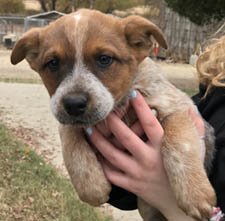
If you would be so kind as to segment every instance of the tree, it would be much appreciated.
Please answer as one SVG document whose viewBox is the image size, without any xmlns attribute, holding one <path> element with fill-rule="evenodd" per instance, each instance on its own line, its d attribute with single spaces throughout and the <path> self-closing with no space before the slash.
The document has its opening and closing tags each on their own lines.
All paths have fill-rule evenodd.
<svg viewBox="0 0 225 221">
<path fill-rule="evenodd" d="M 210 23 L 213 20 L 220 20 L 224 18 L 225 18 L 225 1 L 223 0 L 165 0 L 168 6 L 181 15 L 187 17 L 193 22 L 199 25 Z"/>
<path fill-rule="evenodd" d="M 20 13 L 24 12 L 25 8 L 24 4 L 23 4 L 22 0 L 1 0 L 0 3 L 0 13 L 6 14 L 11 13 Z"/>
<path fill-rule="evenodd" d="M 61 12 L 68 13 L 69 13 L 76 10 L 76 4 L 77 0 L 58 0 L 56 4 L 56 10 Z"/>
<path fill-rule="evenodd" d="M 90 9 L 93 9 L 95 1 L 96 0 L 89 0 L 90 5 Z"/>
<path fill-rule="evenodd" d="M 123 10 L 133 7 L 141 5 L 144 5 L 146 0 L 38 0 L 40 4 L 43 11 L 57 10 L 63 12 L 68 13 L 72 11 L 74 11 L 80 8 L 85 8 L 96 9 L 106 13 L 112 13 L 114 9 Z M 148 0 L 149 3 L 150 0 Z"/>
<path fill-rule="evenodd" d="M 140 6 L 145 4 L 145 1 L 143 0 L 117 0 L 115 3 L 115 5 L 116 9 L 121 10 L 126 10 L 126 9 L 135 7 Z"/>
<path fill-rule="evenodd" d="M 56 10 L 56 6 L 57 0 L 38 0 L 40 4 L 43 11 L 46 12 L 52 10 Z"/>
<path fill-rule="evenodd" d="M 145 0 L 95 0 L 94 4 L 94 8 L 106 13 L 112 13 L 115 9 L 120 10 L 126 10 L 126 9 L 134 7 L 143 5 L 145 4 Z"/>
<path fill-rule="evenodd" d="M 57 10 L 63 12 L 68 13 L 72 11 L 74 11 L 79 8 L 94 8 L 95 0 L 38 0 L 40 4 L 43 11 L 45 12 L 53 10 Z M 104 2 L 103 0 L 102 2 Z"/>
</svg>

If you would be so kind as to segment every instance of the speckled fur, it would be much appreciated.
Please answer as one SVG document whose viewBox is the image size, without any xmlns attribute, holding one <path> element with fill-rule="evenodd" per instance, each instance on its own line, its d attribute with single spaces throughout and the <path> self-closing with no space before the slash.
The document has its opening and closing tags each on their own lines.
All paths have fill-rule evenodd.
<svg viewBox="0 0 225 221">
<path fill-rule="evenodd" d="M 164 163 L 170 182 L 172 188 L 174 192 L 179 206 L 189 215 L 193 216 L 195 219 L 200 220 L 204 217 L 209 217 L 211 212 L 211 208 L 215 203 L 215 194 L 208 180 L 204 169 L 200 159 L 201 147 L 199 136 L 194 125 L 188 114 L 188 109 L 194 105 L 191 99 L 184 93 L 175 87 L 165 78 L 159 65 L 158 65 L 147 57 L 139 66 L 133 88 L 139 90 L 145 97 L 146 102 L 148 103 L 150 107 L 156 109 L 158 113 L 158 118 L 164 127 L 165 133 L 162 149 L 162 153 L 164 158 Z M 206 150 L 205 167 L 209 170 L 213 156 L 214 148 L 214 141 L 213 130 L 206 122 Z M 144 220 L 154 220 L 152 221 L 165 220 L 163 216 L 158 214 L 153 208 L 149 209 L 150 213 L 146 216 L 146 207 L 143 216 Z M 185 147 L 189 145 L 188 149 Z"/>
<path fill-rule="evenodd" d="M 80 127 L 93 125 L 102 120 L 112 111 L 117 109 L 129 101 L 129 92 L 135 89 L 140 91 L 151 108 L 157 109 L 158 118 L 162 125 L 165 133 L 161 148 L 164 164 L 172 190 L 176 198 L 178 206 L 187 214 L 198 220 L 208 219 L 216 200 L 214 191 L 209 182 L 201 160 L 202 147 L 198 133 L 188 113 L 188 109 L 193 106 L 191 99 L 184 93 L 177 89 L 165 79 L 159 66 L 148 57 L 152 42 L 150 36 L 154 37 L 162 47 L 167 48 L 167 43 L 160 29 L 149 21 L 137 16 L 132 16 L 122 19 L 108 16 L 93 10 L 82 10 L 73 14 L 67 15 L 45 27 L 31 30 L 22 37 L 16 44 L 11 56 L 11 63 L 16 64 L 26 58 L 32 68 L 39 73 L 51 97 L 51 108 L 58 121 L 62 123 L 59 130 L 63 148 L 63 157 L 72 182 L 81 200 L 95 206 L 98 206 L 108 201 L 111 187 L 92 148 L 91 149 Z M 87 111 L 82 116 L 68 116 L 62 104 L 63 97 L 69 94 L 75 96 L 88 94 L 89 101 Z M 139 199 L 139 211 L 145 221 L 161 221 L 166 220 L 158 211 Z M 105 53 L 117 58 L 113 64 L 104 70 L 96 67 L 96 57 Z M 211 128 L 207 126 L 207 148 L 205 166 L 209 169 L 213 153 L 213 133 Z M 60 66 L 57 71 L 53 72 L 45 65 L 56 56 L 60 62 Z"/>
</svg>

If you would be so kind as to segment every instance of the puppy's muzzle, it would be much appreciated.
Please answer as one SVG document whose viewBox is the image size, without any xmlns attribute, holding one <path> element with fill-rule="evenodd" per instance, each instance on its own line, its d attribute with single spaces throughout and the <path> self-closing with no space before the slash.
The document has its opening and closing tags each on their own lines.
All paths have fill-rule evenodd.
<svg viewBox="0 0 225 221">
<path fill-rule="evenodd" d="M 86 111 L 88 107 L 88 101 L 87 97 L 81 95 L 77 96 L 73 95 L 67 95 L 67 96 L 63 98 L 62 102 L 65 110 L 67 114 L 73 117 L 75 117 L 83 115 Z"/>
</svg>

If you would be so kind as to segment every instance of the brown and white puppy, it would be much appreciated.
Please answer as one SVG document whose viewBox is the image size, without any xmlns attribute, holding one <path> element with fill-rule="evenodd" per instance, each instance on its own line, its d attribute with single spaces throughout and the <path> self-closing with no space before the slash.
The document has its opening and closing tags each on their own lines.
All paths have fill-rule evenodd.
<svg viewBox="0 0 225 221">
<path fill-rule="evenodd" d="M 90 204 L 96 206 L 107 202 L 111 188 L 110 184 L 106 179 L 94 152 L 90 147 L 83 134 L 82 127 L 92 126 L 106 118 L 110 112 L 128 103 L 130 92 L 135 89 L 139 90 L 144 96 L 150 107 L 158 110 L 158 119 L 162 124 L 165 131 L 162 148 L 164 163 L 172 189 L 175 195 L 179 207 L 186 213 L 196 219 L 202 220 L 210 217 L 213 205 L 215 205 L 215 194 L 208 180 L 201 161 L 201 145 L 199 136 L 193 123 L 188 114 L 188 109 L 193 105 L 191 100 L 162 77 L 161 70 L 155 63 L 148 58 L 149 52 L 152 45 L 151 36 L 153 36 L 163 48 L 167 48 L 167 43 L 159 28 L 144 18 L 133 16 L 121 19 L 103 14 L 97 11 L 84 9 L 62 17 L 43 28 L 36 28 L 29 31 L 16 43 L 11 56 L 11 64 L 17 64 L 25 58 L 33 69 L 39 73 L 50 95 L 52 112 L 60 123 L 60 132 L 63 148 L 64 160 L 72 182 L 81 199 Z M 154 209 L 140 200 L 142 207 L 139 211 L 145 220 L 165 220 Z"/>
</svg>

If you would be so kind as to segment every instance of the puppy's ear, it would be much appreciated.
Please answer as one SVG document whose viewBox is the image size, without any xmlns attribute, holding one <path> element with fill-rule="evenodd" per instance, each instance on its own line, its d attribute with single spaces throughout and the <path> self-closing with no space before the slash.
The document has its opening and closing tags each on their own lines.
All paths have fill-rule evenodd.
<svg viewBox="0 0 225 221">
<path fill-rule="evenodd" d="M 39 40 L 40 28 L 33 28 L 22 36 L 16 43 L 12 51 L 11 56 L 11 63 L 15 65 L 16 64 L 20 62 L 25 58 L 29 61 L 27 62 L 29 62 L 37 56 L 39 47 Z"/>
<path fill-rule="evenodd" d="M 162 32 L 156 25 L 152 23 L 148 20 L 139 16 L 130 16 L 128 17 L 123 19 L 123 22 L 125 26 L 125 35 L 127 39 L 129 44 L 133 47 L 138 48 L 144 48 L 149 50 L 151 48 L 152 44 L 150 37 L 153 36 L 159 44 L 159 45 L 165 49 L 169 48 L 168 47 L 167 42 Z"/>
</svg>

